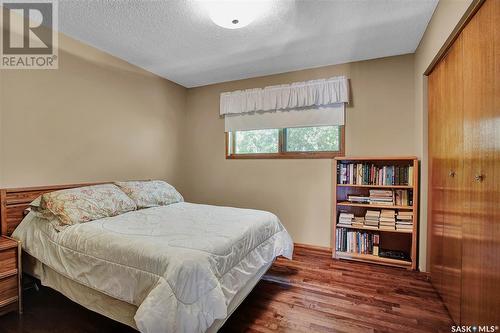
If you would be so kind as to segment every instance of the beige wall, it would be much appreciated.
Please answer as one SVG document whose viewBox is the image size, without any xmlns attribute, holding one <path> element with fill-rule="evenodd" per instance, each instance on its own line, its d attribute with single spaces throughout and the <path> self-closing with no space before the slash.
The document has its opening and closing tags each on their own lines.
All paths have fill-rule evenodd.
<svg viewBox="0 0 500 333">
<path fill-rule="evenodd" d="M 133 66 L 126 62 L 60 34 L 59 39 L 59 70 L 5 70 L 1 72 L 0 155 L 0 186 L 5 187 L 40 185 L 77 182 L 153 178 L 165 179 L 174 184 L 178 184 L 180 154 L 182 145 L 181 136 L 187 89 Z"/>
<path fill-rule="evenodd" d="M 181 189 L 188 201 L 262 209 L 276 213 L 290 232 L 295 242 L 326 246 L 330 246 L 331 160 L 226 160 L 224 153 L 224 120 L 219 117 L 219 94 L 224 91 L 267 86 L 347 74 L 351 81 L 352 91 L 352 101 L 346 111 L 346 152 L 350 155 L 415 155 L 414 132 L 414 87 L 413 54 L 274 75 L 189 89 L 186 116 L 186 127 L 184 133 L 183 160 Z"/>
<path fill-rule="evenodd" d="M 297 242 L 330 247 L 331 160 L 224 160 L 224 124 L 218 113 L 220 92 L 347 74 L 352 81 L 352 101 L 347 109 L 346 150 L 347 155 L 416 155 L 422 159 L 420 249 L 420 269 L 426 271 L 427 130 L 426 89 L 423 73 L 472 0 L 441 0 L 415 54 L 325 67 L 206 86 L 189 90 L 142 70 L 114 57 L 60 34 L 60 66 L 59 70 L 0 71 L 0 187 L 122 179 L 162 178 L 178 186 L 189 201 L 263 209 L 277 213 Z"/>
<path fill-rule="evenodd" d="M 417 154 L 421 159 L 421 187 L 420 228 L 419 232 L 420 236 L 419 252 L 420 264 L 420 270 L 426 271 L 427 227 L 427 193 L 428 189 L 427 182 L 428 177 L 427 158 L 427 81 L 423 74 L 434 58 L 473 0 L 440 0 L 415 54 L 415 147 Z"/>
</svg>

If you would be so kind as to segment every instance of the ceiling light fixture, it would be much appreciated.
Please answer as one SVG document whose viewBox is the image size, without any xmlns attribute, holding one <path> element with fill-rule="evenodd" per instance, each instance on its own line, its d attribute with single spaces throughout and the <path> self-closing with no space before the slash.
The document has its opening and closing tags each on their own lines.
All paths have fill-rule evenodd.
<svg viewBox="0 0 500 333">
<path fill-rule="evenodd" d="M 244 27 L 248 25 L 256 19 L 260 15 L 264 13 L 268 6 L 270 0 L 207 0 L 203 2 L 212 21 L 219 26 L 229 29 L 236 29 Z"/>
</svg>

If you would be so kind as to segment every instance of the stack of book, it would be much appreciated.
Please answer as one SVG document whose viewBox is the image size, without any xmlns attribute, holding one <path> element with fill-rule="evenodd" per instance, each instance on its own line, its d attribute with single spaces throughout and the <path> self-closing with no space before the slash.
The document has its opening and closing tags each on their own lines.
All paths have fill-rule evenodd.
<svg viewBox="0 0 500 333">
<path fill-rule="evenodd" d="M 381 211 L 380 216 L 380 230 L 395 230 L 396 222 L 396 212 L 393 210 L 387 210 L 385 209 Z"/>
<path fill-rule="evenodd" d="M 370 204 L 385 205 L 394 205 L 394 199 L 393 192 L 394 191 L 390 190 L 370 189 L 369 192 L 370 193 L 369 200 Z"/>
<path fill-rule="evenodd" d="M 352 224 L 353 227 L 362 228 L 364 227 L 364 223 L 365 221 L 364 217 L 360 216 L 362 217 L 354 217 Z"/>
<path fill-rule="evenodd" d="M 372 164 L 360 163 L 338 163 L 338 180 L 339 184 L 370 185 L 404 185 L 413 186 L 413 166 L 401 166 L 397 165 L 385 166 L 380 166 Z"/>
<path fill-rule="evenodd" d="M 360 203 L 368 203 L 370 202 L 370 198 L 366 196 L 354 195 L 348 195 L 348 200 L 349 202 Z"/>
<path fill-rule="evenodd" d="M 371 210 L 367 210 L 365 216 L 364 220 L 364 224 L 365 228 L 378 229 L 379 224 L 380 212 L 380 211 Z"/>
<path fill-rule="evenodd" d="M 394 193 L 394 199 L 395 205 L 402 206 L 410 206 L 413 204 L 412 199 L 411 192 L 407 190 L 395 190 Z"/>
<path fill-rule="evenodd" d="M 350 227 L 354 218 L 354 214 L 348 213 L 340 213 L 339 217 L 338 226 L 340 227 L 344 226 L 346 227 Z"/>
<path fill-rule="evenodd" d="M 377 237 L 377 243 L 378 245 L 378 236 L 370 233 L 359 231 L 354 231 L 342 228 L 336 230 L 336 251 L 353 253 L 364 254 L 372 254 L 373 252 L 374 237 Z"/>
<path fill-rule="evenodd" d="M 413 212 L 409 211 L 399 211 L 397 215 L 396 228 L 397 230 L 412 231 L 413 229 Z"/>
</svg>

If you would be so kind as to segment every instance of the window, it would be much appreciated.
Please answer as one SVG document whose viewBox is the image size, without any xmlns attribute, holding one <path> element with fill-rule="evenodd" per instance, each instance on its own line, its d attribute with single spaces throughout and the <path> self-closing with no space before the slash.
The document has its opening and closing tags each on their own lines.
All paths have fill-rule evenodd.
<svg viewBox="0 0 500 333">
<path fill-rule="evenodd" d="M 290 128 L 286 130 L 286 152 L 317 152 L 321 151 L 338 152 L 340 149 L 340 133 L 339 126 L 325 126 L 321 127 Z"/>
<path fill-rule="evenodd" d="M 235 140 L 235 148 L 234 150 L 235 154 L 245 154 L 268 153 L 279 153 L 279 129 L 267 129 L 265 130 L 238 131 L 234 132 Z"/>
<path fill-rule="evenodd" d="M 330 158 L 343 155 L 343 126 L 319 126 L 317 127 L 308 127 L 294 128 L 236 131 L 227 133 L 226 157 L 229 159 L 238 158 Z"/>
</svg>

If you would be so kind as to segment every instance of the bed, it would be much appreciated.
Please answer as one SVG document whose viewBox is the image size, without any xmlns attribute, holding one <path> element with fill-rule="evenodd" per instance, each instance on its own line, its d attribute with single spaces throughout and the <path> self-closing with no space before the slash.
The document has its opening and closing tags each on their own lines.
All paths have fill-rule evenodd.
<svg viewBox="0 0 500 333">
<path fill-rule="evenodd" d="M 51 225 L 32 212 L 22 218 L 19 213 L 35 197 L 52 188 L 37 188 L 25 190 L 2 190 L 2 230 L 21 240 L 24 252 L 24 271 L 38 278 L 43 284 L 56 290 L 85 307 L 144 332 L 216 332 L 228 317 L 250 292 L 278 255 L 292 258 L 293 244 L 290 237 L 274 214 L 262 211 L 205 205 L 182 202 L 132 211 L 71 226 L 60 232 L 55 230 Z"/>
</svg>

